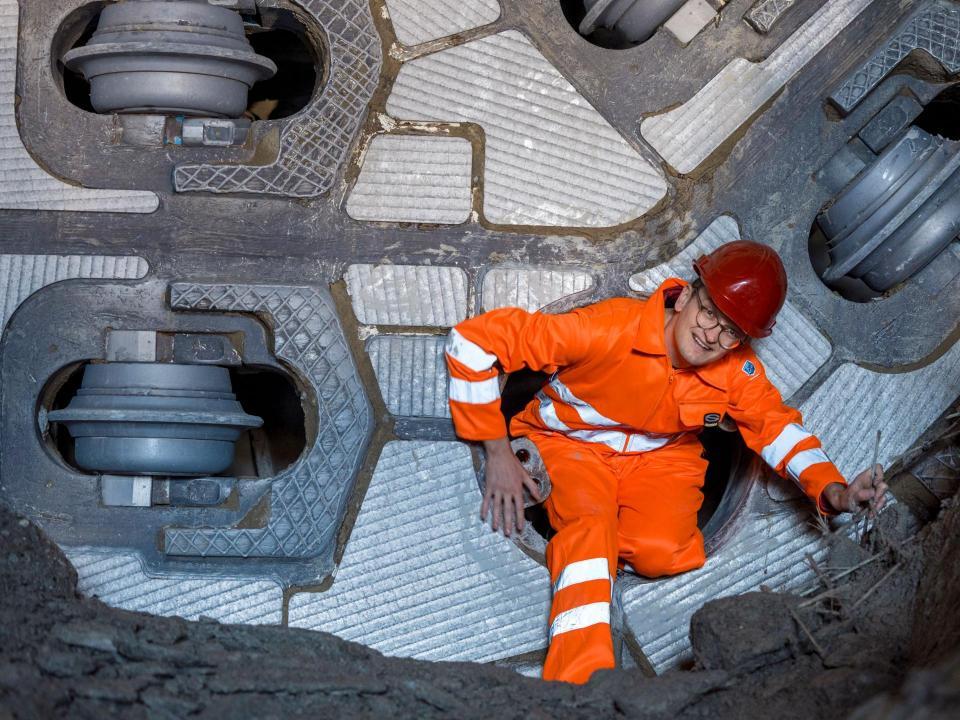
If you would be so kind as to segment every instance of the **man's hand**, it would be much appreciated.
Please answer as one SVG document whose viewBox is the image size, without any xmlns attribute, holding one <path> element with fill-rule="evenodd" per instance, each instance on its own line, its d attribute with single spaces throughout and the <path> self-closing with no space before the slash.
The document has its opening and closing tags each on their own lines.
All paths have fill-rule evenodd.
<svg viewBox="0 0 960 720">
<path fill-rule="evenodd" d="M 492 528 L 495 532 L 502 527 L 505 536 L 510 536 L 514 529 L 522 531 L 524 527 L 524 502 L 523 491 L 524 485 L 536 500 L 540 500 L 538 485 L 529 475 L 514 454 L 509 442 L 506 438 L 484 442 L 486 454 L 485 489 L 480 513 L 482 521 L 486 522 L 488 514 L 492 509 Z"/>
<path fill-rule="evenodd" d="M 869 506 L 868 514 L 872 519 L 885 503 L 885 494 L 888 488 L 883 479 L 883 467 L 878 464 L 871 469 L 863 470 L 847 487 L 837 483 L 830 484 L 824 489 L 823 494 L 827 504 L 838 512 L 849 512 L 854 513 Z"/>
</svg>

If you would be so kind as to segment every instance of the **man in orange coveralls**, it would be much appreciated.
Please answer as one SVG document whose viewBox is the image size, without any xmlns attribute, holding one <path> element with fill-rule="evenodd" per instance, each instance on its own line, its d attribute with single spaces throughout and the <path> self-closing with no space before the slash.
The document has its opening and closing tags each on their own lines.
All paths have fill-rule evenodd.
<svg viewBox="0 0 960 720">
<path fill-rule="evenodd" d="M 506 535 L 523 526 L 523 486 L 536 496 L 537 487 L 511 451 L 501 410 L 498 374 L 528 368 L 553 374 L 552 379 L 511 423 L 510 435 L 528 437 L 540 450 L 554 489 L 544 505 L 555 534 L 548 544 L 547 561 L 553 585 L 549 648 L 543 678 L 584 683 L 596 669 L 615 667 L 609 622 L 612 585 L 618 566 L 650 578 L 678 574 L 705 564 L 704 541 L 696 523 L 706 467 L 697 433 L 705 426 L 716 425 L 726 415 L 736 423 L 744 441 L 781 475 L 791 477 L 824 513 L 855 510 L 869 502 L 878 511 L 886 486 L 871 467 L 849 485 L 821 448 L 821 442 L 802 426 L 801 413 L 783 404 L 748 341 L 769 335 L 786 296 L 786 275 L 778 255 L 766 245 L 737 240 L 694 262 L 699 279 L 693 285 L 669 278 L 646 300 L 615 298 L 559 315 L 526 312 L 517 308 L 498 309 L 463 322 L 451 331 L 446 347 L 452 416 L 459 437 L 484 443 L 487 456 L 486 486 L 481 511 L 484 521 L 491 510 L 493 531 L 501 527 Z"/>
</svg>

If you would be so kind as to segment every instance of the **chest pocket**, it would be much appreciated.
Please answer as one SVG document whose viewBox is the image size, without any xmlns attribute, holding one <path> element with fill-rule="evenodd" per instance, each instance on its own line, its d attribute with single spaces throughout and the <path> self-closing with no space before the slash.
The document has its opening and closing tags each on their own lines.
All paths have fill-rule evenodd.
<svg viewBox="0 0 960 720">
<path fill-rule="evenodd" d="M 727 409 L 726 403 L 722 400 L 712 401 L 683 402 L 679 403 L 679 412 L 681 424 L 688 429 L 692 430 L 707 427 L 717 426 L 722 419 Z"/>
</svg>

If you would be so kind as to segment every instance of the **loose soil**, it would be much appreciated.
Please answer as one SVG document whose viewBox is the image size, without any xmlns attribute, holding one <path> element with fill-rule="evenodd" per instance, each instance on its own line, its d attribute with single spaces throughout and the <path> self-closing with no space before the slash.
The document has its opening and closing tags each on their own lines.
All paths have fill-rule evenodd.
<svg viewBox="0 0 960 720">
<path fill-rule="evenodd" d="M 368 648 L 322 633 L 282 628 L 225 625 L 157 617 L 114 609 L 76 593 L 76 574 L 61 552 L 35 527 L 0 506 L 0 718 L 358 717 L 557 718 L 775 718 L 779 720 L 851 717 L 857 720 L 956 717 L 960 690 L 960 505 L 949 500 L 940 515 L 916 536 L 916 522 L 902 503 L 884 514 L 881 529 L 865 539 L 865 548 L 837 536 L 830 562 L 819 569 L 829 581 L 802 597 L 762 591 L 711 602 L 695 614 L 690 628 L 695 668 L 646 679 L 639 671 L 603 671 L 582 687 L 531 680 L 504 668 L 466 663 L 434 663 L 385 657 Z M 835 581 L 828 577 L 864 562 L 863 567 Z"/>
</svg>

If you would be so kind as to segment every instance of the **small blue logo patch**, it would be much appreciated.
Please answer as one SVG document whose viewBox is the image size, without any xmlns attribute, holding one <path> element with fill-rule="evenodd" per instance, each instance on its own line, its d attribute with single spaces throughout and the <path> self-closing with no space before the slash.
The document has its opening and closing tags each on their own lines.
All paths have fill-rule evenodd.
<svg viewBox="0 0 960 720">
<path fill-rule="evenodd" d="M 755 375 L 757 370 L 755 365 L 751 361 L 746 360 L 742 367 L 743 372 L 747 375 L 751 377 Z"/>
</svg>

